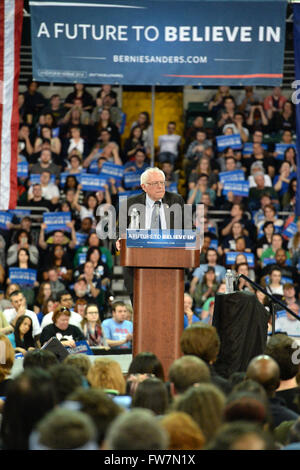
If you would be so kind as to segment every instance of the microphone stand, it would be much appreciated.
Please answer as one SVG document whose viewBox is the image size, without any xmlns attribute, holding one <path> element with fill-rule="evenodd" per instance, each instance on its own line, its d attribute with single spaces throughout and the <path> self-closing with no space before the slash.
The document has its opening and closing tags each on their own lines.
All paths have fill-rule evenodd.
<svg viewBox="0 0 300 470">
<path fill-rule="evenodd" d="M 260 291 L 271 299 L 270 308 L 270 312 L 272 316 L 272 333 L 270 334 L 274 335 L 275 333 L 275 315 L 274 304 L 272 303 L 276 303 L 280 305 L 283 309 L 287 311 L 294 317 L 298 320 L 300 321 L 300 317 L 297 315 L 291 310 L 281 301 L 277 299 L 271 294 L 269 293 L 259 285 L 243 274 L 237 275 L 236 284 L 240 278 L 244 279 L 254 287 L 255 287 L 255 289 Z"/>
</svg>

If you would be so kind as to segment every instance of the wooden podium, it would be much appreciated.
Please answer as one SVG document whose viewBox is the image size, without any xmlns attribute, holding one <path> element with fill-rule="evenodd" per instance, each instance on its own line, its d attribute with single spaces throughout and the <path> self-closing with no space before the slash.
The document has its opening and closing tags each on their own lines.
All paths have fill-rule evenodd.
<svg viewBox="0 0 300 470">
<path fill-rule="evenodd" d="M 180 339 L 183 329 L 184 305 L 184 269 L 198 267 L 200 263 L 200 249 L 168 248 L 127 248 L 125 239 L 121 239 L 121 266 L 134 267 L 133 344 L 133 357 L 140 352 L 153 352 L 162 361 L 166 377 L 170 366 L 174 360 L 181 356 Z"/>
</svg>

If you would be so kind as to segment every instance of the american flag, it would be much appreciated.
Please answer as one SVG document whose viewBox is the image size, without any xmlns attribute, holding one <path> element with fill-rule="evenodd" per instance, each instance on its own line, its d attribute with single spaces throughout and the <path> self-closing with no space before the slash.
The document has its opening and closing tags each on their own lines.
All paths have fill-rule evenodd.
<svg viewBox="0 0 300 470">
<path fill-rule="evenodd" d="M 12 209 L 16 206 L 17 200 L 17 168 L 18 146 L 18 127 L 19 123 L 18 100 L 18 87 L 20 67 L 20 50 L 22 30 L 23 12 L 23 0 L 1 0 L 0 3 L 0 210 L 5 210 Z"/>
</svg>

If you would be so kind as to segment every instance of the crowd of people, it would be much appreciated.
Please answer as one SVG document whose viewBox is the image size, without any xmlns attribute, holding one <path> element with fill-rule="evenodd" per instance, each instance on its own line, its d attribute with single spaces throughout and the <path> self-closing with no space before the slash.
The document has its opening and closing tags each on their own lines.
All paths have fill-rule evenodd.
<svg viewBox="0 0 300 470">
<path fill-rule="evenodd" d="M 299 416 L 299 348 L 295 351 L 294 339 L 285 334 L 280 333 L 271 337 L 262 354 L 252 358 L 245 371 L 236 371 L 226 378 L 217 374 L 215 366 L 220 350 L 220 338 L 214 326 L 199 322 L 184 329 L 180 339 L 181 357 L 175 359 L 167 372 L 157 356 L 150 352 L 140 352 L 132 360 L 125 375 L 118 361 L 111 357 L 98 357 L 91 361 L 91 356 L 83 354 L 69 354 L 61 361 L 51 350 L 32 348 L 24 357 L 23 370 L 13 377 L 9 376 L 15 360 L 14 348 L 6 335 L 1 335 L 0 341 L 5 344 L 5 363 L 0 365 L 0 380 L 1 394 L 6 389 L 5 395 L 0 398 L 1 413 L 0 438 L 1 450 L 62 450 L 143 451 L 250 450 L 300 449 Z"/>
<path fill-rule="evenodd" d="M 51 440 L 59 431 L 46 432 L 52 423 L 79 421 L 88 439 L 73 447 L 102 446 L 105 432 L 101 430 L 101 440 L 97 439 L 100 423 L 115 421 L 105 443 L 106 448 L 125 449 L 119 429 L 128 430 L 128 438 L 139 439 L 130 435 L 130 417 L 163 443 L 154 448 L 183 448 L 185 440 L 194 448 L 238 448 L 245 444 L 270 448 L 279 442 L 274 432 L 280 422 L 270 420 L 270 404 L 278 393 L 279 383 L 289 380 L 281 377 L 280 360 L 271 353 L 257 359 L 243 377 L 231 377 L 224 386 L 224 378 L 213 375 L 212 360 L 190 351 L 170 368 L 169 378 L 147 371 L 129 372 L 127 380 L 116 393 L 94 393 L 97 388 L 115 390 L 114 384 L 100 384 L 97 377 L 104 375 L 88 363 L 89 373 L 81 374 L 80 380 L 87 390 L 74 392 L 79 409 L 91 413 L 94 423 L 85 423 L 86 417 L 64 407 L 54 410 L 58 384 L 49 372 L 26 371 L 11 384 L 9 373 L 15 356 L 34 357 L 41 361 L 46 353 L 42 348 L 55 336 L 68 349 L 83 341 L 98 353 L 119 349 L 129 353 L 132 345 L 133 314 L 131 303 L 116 299 L 112 284 L 118 253 L 114 238 L 98 237 L 99 207 L 113 206 L 117 213 L 121 199 L 141 192 L 140 176 L 154 162 L 164 172 L 166 191 L 180 194 L 193 209 L 193 227 L 200 227 L 199 203 L 204 206 L 204 234 L 199 267 L 185 271 L 185 287 L 183 321 L 185 333 L 195 329 L 201 342 L 200 325 L 213 332 L 212 321 L 216 293 L 225 293 L 225 276 L 227 268 L 245 276 L 239 279 L 237 289 L 256 294 L 260 302 L 269 308 L 269 297 L 255 288 L 256 283 L 282 303 L 276 306 L 276 331 L 291 336 L 300 335 L 300 283 L 300 226 L 295 211 L 297 180 L 296 126 L 294 104 L 284 96 L 279 86 L 262 93 L 249 85 L 236 91 L 222 85 L 212 95 L 204 112 L 191 116 L 187 113 L 184 132 L 178 134 L 179 118 L 168 122 L 158 137 L 158 145 L 154 149 L 153 128 L 148 111 L 138 113 L 134 122 L 126 122 L 126 115 L 118 103 L 118 95 L 111 85 L 102 85 L 93 95 L 80 83 L 75 84 L 73 92 L 64 97 L 54 93 L 47 101 L 35 81 L 30 80 L 24 93 L 19 94 L 18 204 L 16 209 L 3 214 L 0 223 L 0 337 L 13 352 L 0 383 L 0 395 L 7 397 L 3 406 L 2 444 L 4 448 L 15 448 L 19 445 L 9 432 L 9 420 L 13 418 L 14 399 L 27 383 L 34 403 L 35 381 L 51 382 L 42 415 L 50 411 L 35 432 L 46 437 L 33 445 L 55 448 L 60 444 Z M 87 402 L 99 399 L 101 414 L 109 401 L 108 415 L 94 416 Z M 262 367 L 270 368 L 273 389 L 267 389 L 259 373 Z M 298 409 L 289 397 L 284 409 L 292 409 L 293 431 L 296 436 Z M 130 398 L 130 413 L 122 413 L 121 401 L 112 401 L 110 395 Z M 20 445 L 29 448 L 29 428 L 20 430 Z M 27 410 L 31 420 L 30 433 L 42 416 Z M 116 373 L 113 365 L 99 359 L 101 367 L 107 366 L 107 375 Z M 142 405 L 157 396 L 156 410 Z M 229 423 L 229 416 L 237 416 L 245 424 Z M 161 422 L 138 408 L 150 408 Z M 295 372 L 291 389 L 298 391 Z M 201 369 L 200 377 L 193 375 L 193 367 Z M 180 375 L 178 389 L 172 373 Z M 176 432 L 186 428 L 186 436 Z M 189 357 L 197 355 L 201 363 Z M 187 387 L 181 387 L 184 380 L 189 382 Z M 44 381 L 38 378 L 39 374 L 45 374 Z M 251 407 L 251 420 L 246 414 Z M 124 138 L 124 128 L 130 130 Z M 178 447 L 172 447 L 172 438 Z"/>
</svg>

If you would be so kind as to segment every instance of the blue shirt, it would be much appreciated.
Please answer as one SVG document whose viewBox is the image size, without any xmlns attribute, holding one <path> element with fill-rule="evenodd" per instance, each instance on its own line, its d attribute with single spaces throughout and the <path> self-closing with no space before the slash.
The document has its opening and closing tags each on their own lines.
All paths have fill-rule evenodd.
<svg viewBox="0 0 300 470">
<path fill-rule="evenodd" d="M 103 321 L 102 324 L 106 338 L 111 340 L 118 341 L 125 339 L 128 334 L 132 334 L 133 330 L 133 322 L 126 320 L 121 323 L 117 323 L 112 317 Z M 131 341 L 118 346 L 114 347 L 120 349 L 130 348 L 133 346 Z"/>
</svg>

